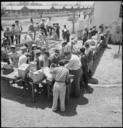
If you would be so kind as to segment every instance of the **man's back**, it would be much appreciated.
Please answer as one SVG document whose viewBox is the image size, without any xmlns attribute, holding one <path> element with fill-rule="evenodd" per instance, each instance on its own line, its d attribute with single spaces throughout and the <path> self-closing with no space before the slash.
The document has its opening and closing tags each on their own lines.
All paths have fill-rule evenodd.
<svg viewBox="0 0 123 128">
<path fill-rule="evenodd" d="M 59 82 L 65 82 L 69 75 L 69 70 L 66 68 L 62 66 L 54 68 L 52 74 L 53 72 L 54 78 L 55 80 Z"/>
</svg>

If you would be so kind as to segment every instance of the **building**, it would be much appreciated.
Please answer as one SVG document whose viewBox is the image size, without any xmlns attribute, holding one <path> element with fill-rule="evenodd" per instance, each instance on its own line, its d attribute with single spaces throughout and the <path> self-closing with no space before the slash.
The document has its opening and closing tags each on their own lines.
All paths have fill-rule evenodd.
<svg viewBox="0 0 123 128">
<path fill-rule="evenodd" d="M 53 5 L 55 6 L 49 5 L 41 6 L 29 5 L 25 6 L 27 5 L 22 5 L 16 6 L 18 5 L 11 6 L 7 5 L 5 6 L 7 13 L 8 11 L 7 15 L 4 16 L 3 19 L 9 18 L 13 19 L 11 18 L 29 18 L 31 17 L 36 18 L 40 18 L 41 16 L 44 17 L 55 16 L 53 17 L 58 16 L 66 16 L 73 15 L 73 11 L 77 12 L 75 13 L 78 14 L 78 12 L 84 11 L 88 10 L 87 11 L 92 8 L 91 6 L 87 7 L 89 6 L 82 6 L 82 7 L 75 5 L 77 6 L 73 6 L 65 5 L 67 6 L 62 5 L 64 6 L 58 5 Z"/>
<path fill-rule="evenodd" d="M 97 26 L 102 25 L 100 24 L 110 25 L 114 22 L 118 22 L 119 18 L 120 10 L 121 1 L 101 1 L 97 2 L 97 0 L 94 4 L 94 24 Z"/>
</svg>

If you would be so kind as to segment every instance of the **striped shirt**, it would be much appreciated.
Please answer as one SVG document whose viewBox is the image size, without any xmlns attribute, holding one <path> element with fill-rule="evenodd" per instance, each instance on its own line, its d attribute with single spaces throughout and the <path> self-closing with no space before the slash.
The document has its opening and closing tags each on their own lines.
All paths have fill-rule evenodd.
<svg viewBox="0 0 123 128">
<path fill-rule="evenodd" d="M 53 78 L 58 82 L 64 82 L 68 79 L 69 75 L 69 70 L 66 68 L 62 66 L 61 66 L 59 67 L 58 67 L 51 69 L 51 73 L 53 74 Z"/>
<path fill-rule="evenodd" d="M 80 69 L 81 65 L 81 63 L 80 58 L 76 55 L 72 54 L 71 59 L 70 59 L 68 64 L 67 64 L 64 66 L 70 70 L 76 70 Z"/>
</svg>

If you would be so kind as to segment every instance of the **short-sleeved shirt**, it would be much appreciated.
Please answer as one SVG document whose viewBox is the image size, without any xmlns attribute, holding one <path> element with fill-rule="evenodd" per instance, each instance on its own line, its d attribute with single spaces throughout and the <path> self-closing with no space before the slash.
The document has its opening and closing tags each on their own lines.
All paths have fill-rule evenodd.
<svg viewBox="0 0 123 128">
<path fill-rule="evenodd" d="M 53 75 L 54 79 L 58 82 L 64 82 L 68 79 L 69 75 L 69 70 L 66 68 L 62 66 L 58 67 L 57 67 L 50 71 L 54 74 Z"/>
<path fill-rule="evenodd" d="M 67 64 L 64 66 L 70 70 L 77 70 L 81 68 L 81 63 L 80 58 L 76 55 L 72 54 L 71 59 L 70 59 L 68 64 Z"/>
<path fill-rule="evenodd" d="M 27 57 L 25 55 L 21 55 L 19 58 L 18 67 L 25 63 L 26 65 L 27 61 Z"/>
</svg>

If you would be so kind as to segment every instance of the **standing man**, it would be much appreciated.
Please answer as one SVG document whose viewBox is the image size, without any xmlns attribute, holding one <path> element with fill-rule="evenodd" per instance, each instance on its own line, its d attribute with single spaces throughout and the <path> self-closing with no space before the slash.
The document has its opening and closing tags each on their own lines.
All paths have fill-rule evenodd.
<svg viewBox="0 0 123 128">
<path fill-rule="evenodd" d="M 88 70 L 89 76 L 91 79 L 93 72 L 93 51 L 91 47 L 90 49 L 90 46 L 88 42 L 86 42 L 85 45 L 85 53 L 87 57 L 88 65 Z"/>
<path fill-rule="evenodd" d="M 47 33 L 48 31 L 50 37 L 52 34 L 52 28 L 51 17 L 49 17 L 46 23 Z"/>
<path fill-rule="evenodd" d="M 66 87 L 66 82 L 68 81 L 69 77 L 69 70 L 67 68 L 63 67 L 64 65 L 65 64 L 61 61 L 60 63 L 59 61 L 59 67 L 52 68 L 51 66 L 51 73 L 52 73 L 55 80 L 54 86 L 53 89 L 53 101 L 52 110 L 55 111 L 57 110 L 58 104 L 58 99 L 60 99 L 60 108 L 63 113 L 65 110 L 65 103 Z"/>
<path fill-rule="evenodd" d="M 19 57 L 16 51 L 16 49 L 14 45 L 11 45 L 11 53 L 9 55 L 10 59 L 10 63 L 15 67 L 17 68 L 18 66 L 18 61 Z"/>
<path fill-rule="evenodd" d="M 67 28 L 65 24 L 64 27 L 64 28 L 62 32 L 64 33 L 62 33 L 63 35 L 63 40 L 66 41 L 67 41 Z"/>
<path fill-rule="evenodd" d="M 87 56 L 85 55 L 85 48 L 83 47 L 80 49 L 80 52 L 81 52 L 81 64 L 82 64 L 82 71 L 83 71 L 83 74 L 82 74 L 81 85 L 83 83 L 84 85 L 83 85 L 83 89 L 86 91 L 86 89 L 88 88 L 88 62 L 87 62 Z M 84 83 L 83 82 L 84 82 Z"/>
<path fill-rule="evenodd" d="M 20 44 L 21 37 L 22 27 L 19 23 L 18 19 L 16 22 L 15 20 L 15 33 L 16 31 L 15 35 L 16 39 L 16 44 Z"/>
<path fill-rule="evenodd" d="M 12 24 L 11 33 L 12 31 L 11 42 L 12 44 L 11 45 L 15 44 L 14 43 L 14 41 L 15 37 L 14 39 L 15 35 L 14 37 L 15 31 L 15 24 Z"/>
<path fill-rule="evenodd" d="M 69 52 L 65 53 L 65 55 L 66 60 L 70 61 L 68 63 L 68 64 L 65 65 L 65 66 L 68 70 L 69 68 L 70 74 L 74 75 L 74 80 L 72 84 L 72 90 L 71 90 L 73 94 L 77 97 L 81 96 L 80 95 L 80 81 L 82 72 L 81 67 L 81 62 L 78 56 L 71 53 L 72 52 Z"/>
</svg>

